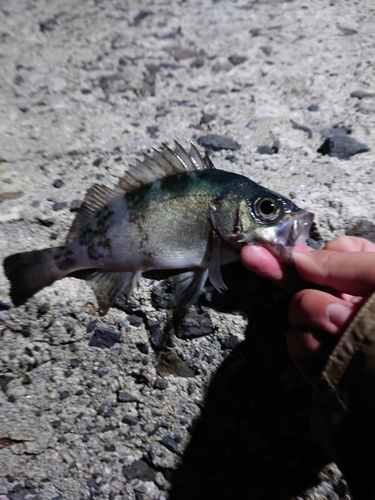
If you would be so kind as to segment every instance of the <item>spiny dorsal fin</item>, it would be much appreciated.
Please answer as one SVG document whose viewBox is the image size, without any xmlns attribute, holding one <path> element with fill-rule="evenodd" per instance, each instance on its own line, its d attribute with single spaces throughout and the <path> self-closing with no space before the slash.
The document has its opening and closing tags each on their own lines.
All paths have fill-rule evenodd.
<svg viewBox="0 0 375 500">
<path fill-rule="evenodd" d="M 195 145 L 192 142 L 189 153 L 175 140 L 175 150 L 170 149 L 165 143 L 160 151 L 155 150 L 149 155 L 145 153 L 142 161 L 136 159 L 136 164 L 132 170 L 126 173 L 125 177 L 121 178 L 115 188 L 116 192 L 128 192 L 139 187 L 144 184 L 172 175 L 189 171 L 214 168 L 213 164 L 206 154 L 203 159 Z"/>
<path fill-rule="evenodd" d="M 116 195 L 116 192 L 106 186 L 95 184 L 87 192 L 84 200 L 71 227 L 66 240 L 66 244 L 70 243 L 77 237 L 81 230 L 104 205 Z"/>
</svg>

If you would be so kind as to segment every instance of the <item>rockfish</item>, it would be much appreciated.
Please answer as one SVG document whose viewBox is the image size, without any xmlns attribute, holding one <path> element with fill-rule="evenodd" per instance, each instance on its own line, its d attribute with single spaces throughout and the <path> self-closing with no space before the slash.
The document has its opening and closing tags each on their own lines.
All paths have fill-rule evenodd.
<svg viewBox="0 0 375 500">
<path fill-rule="evenodd" d="M 142 162 L 137 159 L 135 168 L 122 179 L 113 190 L 98 184 L 90 188 L 71 228 L 64 246 L 13 254 L 4 259 L 5 273 L 11 284 L 10 295 L 15 305 L 20 305 L 37 292 L 57 280 L 70 276 L 85 279 L 92 287 L 97 299 L 100 313 L 105 314 L 118 295 L 123 292 L 129 297 L 142 274 L 153 277 L 180 275 L 174 286 L 176 305 L 181 315 L 197 301 L 207 279 L 220 291 L 227 289 L 221 277 L 220 267 L 239 259 L 241 246 L 248 244 L 264 245 L 284 262 L 291 264 L 291 247 L 307 238 L 314 216 L 280 195 L 263 187 L 244 176 L 214 168 L 207 154 L 203 157 L 192 143 L 189 153 L 176 142 L 174 151 L 164 144 L 161 150 L 145 156 Z"/>
</svg>

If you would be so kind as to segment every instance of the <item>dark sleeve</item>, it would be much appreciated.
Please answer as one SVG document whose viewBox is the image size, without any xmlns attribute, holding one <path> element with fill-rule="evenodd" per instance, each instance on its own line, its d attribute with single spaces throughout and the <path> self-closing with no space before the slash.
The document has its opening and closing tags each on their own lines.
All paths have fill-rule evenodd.
<svg viewBox="0 0 375 500">
<path fill-rule="evenodd" d="M 373 294 L 360 310 L 342 336 L 328 360 L 312 400 L 311 417 L 311 424 L 314 432 L 344 475 L 354 500 L 375 499 L 375 294 Z"/>
</svg>

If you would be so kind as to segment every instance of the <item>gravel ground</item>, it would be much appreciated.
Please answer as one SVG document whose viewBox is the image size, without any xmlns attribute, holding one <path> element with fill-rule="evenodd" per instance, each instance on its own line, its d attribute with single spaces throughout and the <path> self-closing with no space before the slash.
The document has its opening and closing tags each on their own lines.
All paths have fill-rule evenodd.
<svg viewBox="0 0 375 500">
<path fill-rule="evenodd" d="M 86 189 L 98 181 L 112 187 L 141 151 L 177 140 L 184 146 L 210 133 L 238 142 L 240 149 L 215 151 L 211 157 L 217 167 L 242 174 L 287 196 L 317 215 L 313 238 L 321 244 L 338 234 L 355 234 L 375 240 L 375 147 L 375 91 L 374 80 L 375 10 L 373 1 L 315 0 L 276 1 L 225 0 L 147 1 L 63 0 L 1 0 L 0 5 L 0 134 L 0 258 L 15 252 L 62 244 Z M 348 494 L 344 479 L 310 434 L 307 413 L 310 391 L 288 359 L 283 336 L 289 297 L 235 264 L 222 271 L 230 290 L 220 297 L 208 286 L 199 302 L 181 322 L 174 314 L 169 283 L 144 280 L 129 303 L 120 298 L 105 317 L 99 317 L 93 293 L 83 282 L 68 278 L 42 291 L 20 308 L 11 308 L 6 277 L 0 272 L 0 500 L 109 498 L 113 500 L 186 499 L 346 499 Z"/>
</svg>

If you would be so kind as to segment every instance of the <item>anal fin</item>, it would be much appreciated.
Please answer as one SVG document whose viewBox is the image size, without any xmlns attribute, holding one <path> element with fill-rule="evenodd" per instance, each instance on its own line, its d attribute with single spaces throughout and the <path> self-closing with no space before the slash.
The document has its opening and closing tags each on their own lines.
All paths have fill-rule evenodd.
<svg viewBox="0 0 375 500">
<path fill-rule="evenodd" d="M 99 308 L 99 313 L 102 315 L 106 314 L 112 304 L 121 292 L 124 292 L 128 298 L 130 297 L 138 280 L 138 273 L 135 274 L 130 272 L 108 272 L 96 271 L 89 274 L 85 277 L 86 280 L 93 290 L 97 299 Z"/>
<path fill-rule="evenodd" d="M 181 279 L 172 285 L 177 309 L 181 316 L 185 314 L 191 305 L 193 305 L 198 299 L 202 291 L 208 276 L 208 270 L 199 268 L 194 271 L 189 271 L 179 275 Z"/>
</svg>

